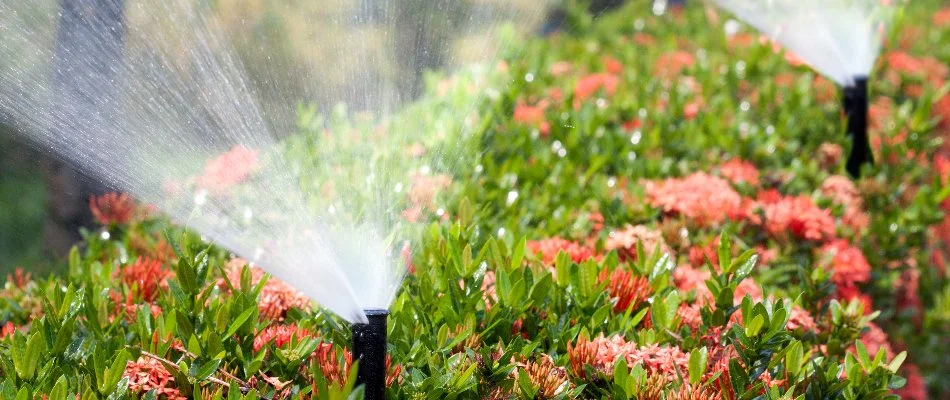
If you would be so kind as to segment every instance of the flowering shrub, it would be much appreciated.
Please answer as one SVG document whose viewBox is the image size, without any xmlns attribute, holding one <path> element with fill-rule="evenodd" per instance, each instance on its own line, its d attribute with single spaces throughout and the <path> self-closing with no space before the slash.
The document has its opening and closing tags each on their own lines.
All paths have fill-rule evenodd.
<svg viewBox="0 0 950 400">
<path fill-rule="evenodd" d="M 841 160 L 847 147 L 834 88 L 767 41 L 742 31 L 723 39 L 723 15 L 699 5 L 657 17 L 637 3 L 593 23 L 578 13 L 571 32 L 528 43 L 526 53 L 502 62 L 490 76 L 475 79 L 466 72 L 433 84 L 429 94 L 386 125 L 392 137 L 434 126 L 453 127 L 440 135 L 415 136 L 398 150 L 419 164 L 444 153 L 464 161 L 449 170 L 425 170 L 404 177 L 394 216 L 409 226 L 393 247 L 410 270 L 390 312 L 388 395 L 392 398 L 637 398 L 641 399 L 938 398 L 947 396 L 946 338 L 950 336 L 950 294 L 945 267 L 950 229 L 947 172 L 950 97 L 936 85 L 947 81 L 950 52 L 937 44 L 950 39 L 949 12 L 925 0 L 908 4 L 907 18 L 933 18 L 933 25 L 895 31 L 873 82 L 872 130 L 877 163 L 857 181 L 843 175 Z M 100 224 L 69 256 L 67 276 L 33 280 L 28 274 L 11 275 L 0 293 L 0 398 L 345 398 L 354 391 L 355 372 L 346 323 L 316 307 L 291 286 L 139 208 L 128 196 L 111 195 L 89 202 Z M 208 163 L 194 184 L 212 192 L 251 178 L 259 151 L 237 147 Z M 324 139 L 328 128 L 348 133 L 361 129 L 337 117 L 329 126 L 302 124 L 297 141 Z M 290 146 L 300 162 L 313 162 L 327 146 Z M 313 178 L 314 195 L 335 190 L 335 183 Z M 475 102 L 473 87 L 496 93 Z M 477 116 L 462 107 L 479 103 Z"/>
</svg>

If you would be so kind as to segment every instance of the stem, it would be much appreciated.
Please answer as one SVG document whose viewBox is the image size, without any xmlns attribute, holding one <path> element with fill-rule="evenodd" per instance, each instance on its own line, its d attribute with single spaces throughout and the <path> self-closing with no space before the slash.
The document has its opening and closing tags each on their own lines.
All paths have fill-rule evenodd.
<svg viewBox="0 0 950 400">
<path fill-rule="evenodd" d="M 843 102 L 844 110 L 848 120 L 847 125 L 847 133 L 852 141 L 852 146 L 846 166 L 847 171 L 853 178 L 859 178 L 862 164 L 873 164 L 873 155 L 869 146 L 867 121 L 868 117 L 868 100 L 867 77 L 859 76 L 854 78 L 853 84 L 843 87 Z"/>
<path fill-rule="evenodd" d="M 353 338 L 353 358 L 358 361 L 357 385 L 364 385 L 364 400 L 380 400 L 384 398 L 385 392 L 387 335 L 387 310 L 372 309 L 364 310 L 369 322 L 352 324 Z"/>
</svg>

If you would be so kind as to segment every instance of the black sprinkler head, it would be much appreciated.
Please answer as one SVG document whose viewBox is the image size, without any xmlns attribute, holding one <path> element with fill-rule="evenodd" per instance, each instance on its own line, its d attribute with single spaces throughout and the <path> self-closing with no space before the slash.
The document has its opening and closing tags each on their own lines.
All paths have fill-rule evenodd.
<svg viewBox="0 0 950 400">
<path fill-rule="evenodd" d="M 873 155 L 869 145 L 867 121 L 869 104 L 868 97 L 867 77 L 854 77 L 854 83 L 843 88 L 843 105 L 847 120 L 847 134 L 852 138 L 852 147 L 846 165 L 847 172 L 854 178 L 859 178 L 862 164 L 873 164 Z"/>
<path fill-rule="evenodd" d="M 364 311 L 368 319 L 368 323 L 356 323 L 352 325 L 353 347 L 353 354 L 354 360 L 358 360 L 357 385 L 364 385 L 364 399 L 369 400 L 380 400 L 384 398 L 385 394 L 387 338 L 387 321 L 388 311 L 379 309 L 369 309 Z"/>
</svg>

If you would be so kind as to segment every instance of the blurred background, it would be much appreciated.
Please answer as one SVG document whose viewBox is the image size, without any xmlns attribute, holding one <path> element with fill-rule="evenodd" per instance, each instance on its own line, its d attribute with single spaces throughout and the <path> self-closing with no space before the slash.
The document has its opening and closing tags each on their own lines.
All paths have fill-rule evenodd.
<svg viewBox="0 0 950 400">
<path fill-rule="evenodd" d="M 492 25 L 491 18 L 502 19 L 507 15 L 522 15 L 530 20 L 518 22 L 518 27 L 539 35 L 552 34 L 571 25 L 571 15 L 564 10 L 578 8 L 574 1 L 498 0 L 342 0 L 338 1 L 268 0 L 194 0 L 194 6 L 214 17 L 240 59 L 261 108 L 270 115 L 285 115 L 269 121 L 293 121 L 300 104 L 313 104 L 324 110 L 343 101 L 351 109 L 387 113 L 422 94 L 425 71 L 448 70 L 474 61 L 494 44 L 491 30 L 465 24 Z M 83 228 L 94 226 L 88 207 L 89 196 L 111 191 L 47 152 L 22 141 L 0 117 L 0 277 L 22 265 L 38 275 L 56 269 L 71 246 L 80 241 Z M 59 8 L 59 20 L 42 27 L 47 39 L 60 49 L 86 53 L 91 60 L 108 59 L 126 46 L 142 45 L 148 38 L 123 37 L 122 26 L 159 9 L 152 9 L 149 2 L 135 2 L 136 7 L 130 7 L 131 0 L 61 0 L 36 3 L 37 14 L 48 13 L 50 7 Z M 594 0 L 580 3 L 594 16 L 622 5 L 623 0 Z M 67 71 L 59 84 L 67 88 L 84 82 L 69 82 L 69 69 L 76 66 L 59 66 Z M 293 132 L 294 126 L 271 126 L 277 136 Z M 432 17 L 423 30 L 416 27 L 418 14 Z M 395 38 L 380 39 L 381 31 L 398 32 Z M 88 37 L 98 37 L 106 46 L 88 44 Z M 343 46 L 327 46 L 325 42 L 330 37 Z M 383 93 L 390 98 L 375 98 L 365 93 Z M 366 70 L 352 71 L 354 65 L 362 65 Z M 396 64 L 380 66 L 379 59 Z M 401 84 L 380 87 L 394 81 Z M 375 61 L 359 63 L 362 58 Z M 287 77 L 306 77 L 296 80 Z"/>
</svg>

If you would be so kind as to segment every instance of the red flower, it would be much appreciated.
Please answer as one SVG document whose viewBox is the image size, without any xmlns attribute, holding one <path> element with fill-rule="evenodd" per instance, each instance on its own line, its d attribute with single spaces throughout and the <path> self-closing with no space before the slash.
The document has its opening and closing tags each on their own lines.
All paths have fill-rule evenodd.
<svg viewBox="0 0 950 400">
<path fill-rule="evenodd" d="M 549 104 L 544 100 L 533 106 L 528 106 L 524 101 L 519 100 L 515 107 L 513 116 L 513 120 L 517 123 L 528 125 L 537 128 L 543 136 L 547 137 L 550 133 L 550 123 L 545 120 L 545 110 Z"/>
<path fill-rule="evenodd" d="M 21 289 L 25 289 L 27 285 L 31 280 L 31 272 L 24 272 L 23 267 L 16 267 L 14 274 L 7 274 L 7 282 L 13 284 L 14 287 Z"/>
<path fill-rule="evenodd" d="M 542 354 L 538 360 L 526 363 L 522 368 L 534 386 L 538 387 L 537 398 L 544 399 L 549 399 L 554 398 L 569 388 L 570 384 L 565 367 L 556 367 L 550 356 L 546 354 Z"/>
<path fill-rule="evenodd" d="M 208 190 L 214 193 L 221 193 L 233 186 L 247 180 L 258 167 L 258 151 L 241 145 L 236 145 L 230 150 L 207 162 L 201 175 L 196 180 L 197 186 Z"/>
<path fill-rule="evenodd" d="M 253 342 L 253 348 L 256 353 L 266 345 L 273 341 L 276 347 L 281 347 L 295 339 L 300 340 L 307 338 L 316 337 L 314 333 L 306 329 L 301 328 L 294 324 L 289 325 L 272 325 L 257 333 Z"/>
<path fill-rule="evenodd" d="M 150 391 L 154 391 L 159 397 L 171 400 L 187 400 L 187 397 L 183 395 L 174 387 L 175 383 L 175 379 L 162 363 L 154 359 L 141 357 L 135 362 L 128 362 L 123 377 L 128 378 L 128 386 L 131 391 L 139 395 L 143 395 Z"/>
<path fill-rule="evenodd" d="M 620 75 L 623 71 L 624 67 L 622 63 L 618 60 L 610 56 L 606 56 L 602 59 L 604 64 L 605 70 L 609 73 L 615 75 Z"/>
<path fill-rule="evenodd" d="M 863 209 L 864 205 L 860 192 L 854 184 L 849 178 L 838 175 L 834 175 L 827 178 L 821 185 L 821 191 L 823 195 L 832 199 L 834 203 L 844 207 L 844 214 L 842 218 L 843 222 L 856 231 L 861 231 L 868 227 L 869 223 L 869 218 Z"/>
<path fill-rule="evenodd" d="M 746 161 L 736 158 L 734 158 L 724 163 L 719 166 L 719 172 L 728 180 L 736 184 L 746 183 L 757 187 L 759 183 L 759 172 L 754 165 Z"/>
<path fill-rule="evenodd" d="M 787 323 L 786 328 L 790 330 L 799 330 L 807 332 L 817 332 L 817 325 L 811 315 L 805 310 L 797 306 L 793 306 L 791 314 Z"/>
<path fill-rule="evenodd" d="M 821 167 L 827 170 L 834 170 L 841 162 L 844 152 L 840 145 L 833 143 L 824 143 L 819 146 L 818 153 L 818 160 Z"/>
<path fill-rule="evenodd" d="M 929 398 L 927 394 L 927 386 L 925 381 L 921 375 L 917 366 L 912 364 L 905 364 L 902 369 L 904 370 L 904 375 L 907 381 L 905 386 L 895 392 L 901 399 L 910 400 L 926 400 Z M 948 19 L 950 19 L 950 15 L 948 15 Z"/>
<path fill-rule="evenodd" d="M 7 337 L 11 335 L 16 331 L 16 327 L 13 323 L 12 321 L 7 321 L 0 330 L 0 339 L 6 338 Z"/>
<path fill-rule="evenodd" d="M 631 306 L 633 310 L 637 310 L 641 304 L 645 303 L 652 293 L 652 289 L 649 282 L 645 277 L 633 275 L 629 270 L 617 269 L 610 276 L 607 288 L 611 298 L 614 302 L 614 313 L 625 313 Z M 600 277 L 601 281 L 607 280 L 606 270 L 603 270 Z"/>
<path fill-rule="evenodd" d="M 695 64 L 695 57 L 688 52 L 680 50 L 662 54 L 657 60 L 654 67 L 654 71 L 663 79 L 670 79 L 678 76 L 686 69 Z"/>
<path fill-rule="evenodd" d="M 594 256 L 594 251 L 590 248 L 573 241 L 556 237 L 537 241 L 532 240 L 527 242 L 527 249 L 532 253 L 539 257 L 544 265 L 553 268 L 558 254 L 562 251 L 568 254 L 571 260 L 578 264 Z"/>
<path fill-rule="evenodd" d="M 745 210 L 742 197 L 733 189 L 727 181 L 701 172 L 697 172 L 685 178 L 673 178 L 662 181 L 646 181 L 645 186 L 647 200 L 652 206 L 660 208 L 667 214 L 684 216 L 700 227 L 717 226 L 728 218 L 735 218 L 744 214 Z"/>
<path fill-rule="evenodd" d="M 157 299 L 160 289 L 167 288 L 167 279 L 172 275 L 171 271 L 164 269 L 161 262 L 157 260 L 149 258 L 144 258 L 139 256 L 134 263 L 127 265 L 115 272 L 124 284 L 130 288 L 134 288 L 132 292 L 138 294 L 143 301 L 148 302 L 152 302 Z"/>
<path fill-rule="evenodd" d="M 589 98 L 603 88 L 605 95 L 613 95 L 616 91 L 619 84 L 619 79 L 617 76 L 605 73 L 589 74 L 581 79 L 575 84 L 574 90 L 575 102 L 575 107 L 579 107 L 580 103 Z"/>
<path fill-rule="evenodd" d="M 605 244 L 605 250 L 609 251 L 613 250 L 617 250 L 619 257 L 621 261 L 636 261 L 639 257 L 637 250 L 638 243 L 642 243 L 643 248 L 648 253 L 643 256 L 649 256 L 659 246 L 658 251 L 665 253 L 671 253 L 670 249 L 665 242 L 661 232 L 651 229 L 643 225 L 634 226 L 628 225 L 622 230 L 610 232 Z"/>
<path fill-rule="evenodd" d="M 135 209 L 135 205 L 133 199 L 125 193 L 121 194 L 113 192 L 98 196 L 91 196 L 89 202 L 90 211 L 97 222 L 103 225 L 123 225 L 129 223 L 132 219 Z"/>
<path fill-rule="evenodd" d="M 271 276 L 262 289 L 258 303 L 261 320 L 283 321 L 288 311 L 293 308 L 304 310 L 309 310 L 311 306 L 311 301 L 308 297 L 287 284 Z M 240 281 L 240 274 L 247 261 L 239 258 L 234 258 L 225 266 L 226 278 L 233 285 L 237 285 Z M 265 271 L 252 266 L 251 271 L 252 284 L 256 285 L 265 275 Z M 223 277 L 218 282 L 218 287 L 223 290 L 228 289 Z"/>
<path fill-rule="evenodd" d="M 823 241 L 833 238 L 835 233 L 835 223 L 830 211 L 822 209 L 816 206 L 810 197 L 805 196 L 789 197 L 782 197 L 775 201 L 773 192 L 764 192 L 760 199 L 759 203 L 762 207 L 765 215 L 764 226 L 767 232 L 774 236 L 783 237 L 789 232 L 797 238 L 814 241 Z"/>
<path fill-rule="evenodd" d="M 950 8 L 942 8 L 933 15 L 932 20 L 934 25 L 939 26 L 945 26 L 950 25 Z"/>
<path fill-rule="evenodd" d="M 568 74 L 573 68 L 572 64 L 567 61 L 561 61 L 553 63 L 549 69 L 550 76 L 557 77 Z"/>
<path fill-rule="evenodd" d="M 840 288 L 838 289 L 856 287 L 857 284 L 870 281 L 870 272 L 871 268 L 861 250 L 850 245 L 847 241 L 840 239 L 824 245 L 821 249 L 821 253 L 827 258 L 831 259 L 825 263 L 826 266 L 830 262 L 830 267 L 833 273 L 831 280 Z"/>
<path fill-rule="evenodd" d="M 869 330 L 861 336 L 860 340 L 865 347 L 869 355 L 873 358 L 876 353 L 881 349 L 885 350 L 886 360 L 891 360 L 895 355 L 888 341 L 887 335 L 880 327 L 873 323 L 868 323 Z"/>
</svg>

